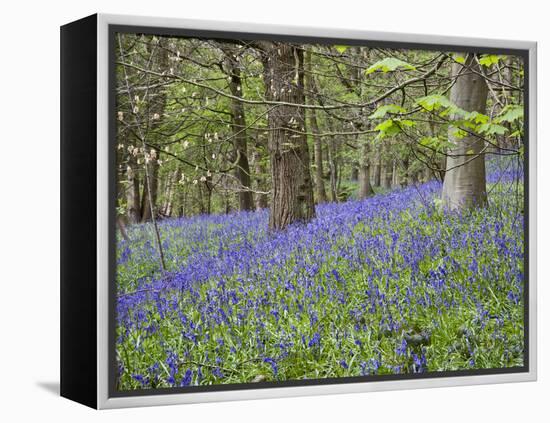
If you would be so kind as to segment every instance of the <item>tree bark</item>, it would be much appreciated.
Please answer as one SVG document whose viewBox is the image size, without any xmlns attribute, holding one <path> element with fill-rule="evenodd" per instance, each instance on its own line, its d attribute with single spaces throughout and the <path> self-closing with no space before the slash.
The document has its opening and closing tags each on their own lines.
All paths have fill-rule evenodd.
<svg viewBox="0 0 550 423">
<path fill-rule="evenodd" d="M 152 156 L 149 164 L 144 163 L 144 167 L 149 166 L 149 171 L 145 176 L 143 186 L 143 191 L 141 213 L 141 223 L 156 218 L 157 210 L 158 188 L 159 182 L 158 177 L 159 173 L 158 152 L 156 157 Z M 161 127 L 166 103 L 166 92 L 161 88 L 153 88 L 148 91 L 147 107 L 148 109 L 147 118 L 149 122 L 151 133 L 148 138 L 155 144 L 159 138 L 155 132 Z M 167 41 L 161 38 L 158 42 L 158 47 L 154 48 L 147 44 L 147 49 L 154 56 L 160 70 L 164 71 L 168 69 L 168 50 L 165 48 Z"/>
<path fill-rule="evenodd" d="M 243 103 L 237 99 L 232 98 L 230 103 L 233 126 L 233 143 L 237 161 L 235 172 L 236 178 L 242 186 L 238 193 L 240 210 L 252 210 L 254 207 L 253 196 L 250 190 L 251 185 L 250 170 L 247 149 L 247 139 L 245 115 Z M 240 67 L 237 57 L 237 51 L 229 48 L 226 52 L 226 65 L 230 79 L 229 86 L 231 93 L 234 97 L 242 97 L 242 81 Z"/>
<path fill-rule="evenodd" d="M 375 163 L 373 171 L 374 171 L 373 180 L 373 185 L 377 187 L 381 186 L 381 172 L 382 166 L 381 155 L 379 151 L 378 150 L 375 156 Z"/>
<path fill-rule="evenodd" d="M 271 229 L 280 230 L 295 222 L 306 222 L 315 216 L 312 183 L 309 166 L 310 161 L 306 136 L 293 131 L 305 132 L 305 109 L 281 105 L 269 111 L 268 118 L 269 135 L 268 146 L 270 157 L 272 181 L 270 218 L 269 225 Z M 288 43 L 265 42 L 263 59 L 264 65 L 264 80 L 266 87 L 266 97 L 271 100 L 301 104 L 305 104 L 303 64 L 303 50 Z"/>
<path fill-rule="evenodd" d="M 323 159 L 321 138 L 317 135 L 313 135 L 314 148 L 315 180 L 315 187 L 317 203 L 321 203 L 326 202 L 327 198 L 324 184 L 323 173 Z M 307 51 L 306 57 L 305 87 L 308 95 L 312 100 L 317 91 L 314 77 L 311 73 L 311 53 Z M 309 120 L 311 131 L 315 134 L 319 133 L 316 110 L 314 109 L 309 111 Z M 309 103 L 313 103 L 311 100 Z"/>
<path fill-rule="evenodd" d="M 457 210 L 474 207 L 484 207 L 487 203 L 484 144 L 483 140 L 475 136 L 470 135 L 460 138 L 455 135 L 455 129 L 450 126 L 448 138 L 453 147 L 448 150 L 447 162 L 442 194 L 443 206 L 451 210 Z M 481 76 L 468 70 L 470 68 L 479 72 L 481 71 L 474 54 L 466 54 L 465 59 L 465 66 L 458 63 L 453 64 L 453 75 L 458 75 L 450 93 L 450 101 L 460 108 L 469 112 L 476 111 L 485 114 L 486 108 L 488 89 L 486 82 Z"/>
<path fill-rule="evenodd" d="M 135 159 L 130 152 L 128 159 L 127 170 L 126 174 L 127 180 L 126 194 L 127 208 L 127 216 L 130 223 L 139 223 L 141 215 L 140 202 L 140 190 L 139 179 L 136 173 L 136 166 Z"/>
<path fill-rule="evenodd" d="M 141 206 L 141 222 L 144 223 L 152 218 L 152 210 L 155 214 L 157 212 L 156 205 L 158 195 L 158 164 L 156 160 L 152 160 L 147 166 L 149 166 L 149 178 L 145 177 L 144 179 Z M 151 203 L 148 201 L 151 197 Z M 150 184 L 150 192 L 149 189 L 149 182 Z"/>
<path fill-rule="evenodd" d="M 257 144 L 252 154 L 252 161 L 254 169 L 254 179 L 256 191 L 266 191 L 265 184 L 262 176 L 267 172 L 263 163 L 262 164 L 260 146 Z M 268 195 L 258 192 L 254 196 L 254 201 L 256 210 L 260 210 L 268 207 Z"/>
<path fill-rule="evenodd" d="M 370 171 L 370 159 L 369 161 L 370 149 L 367 140 L 363 140 L 363 144 L 361 147 L 361 161 L 359 169 L 359 190 L 358 197 L 362 199 L 366 198 L 374 194 L 370 179 L 371 178 Z"/>
</svg>

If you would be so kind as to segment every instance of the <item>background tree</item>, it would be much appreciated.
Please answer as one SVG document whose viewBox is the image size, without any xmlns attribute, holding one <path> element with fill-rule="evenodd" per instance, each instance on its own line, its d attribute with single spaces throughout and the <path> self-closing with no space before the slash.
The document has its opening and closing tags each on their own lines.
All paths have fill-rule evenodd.
<svg viewBox="0 0 550 423">
<path fill-rule="evenodd" d="M 446 167 L 442 196 L 445 207 L 452 209 L 465 208 L 475 206 L 483 206 L 487 204 L 485 161 L 486 142 L 473 131 L 466 132 L 451 125 L 448 136 L 450 147 L 447 154 Z M 453 64 L 452 71 L 456 78 L 455 83 L 451 89 L 450 96 L 451 103 L 464 111 L 485 114 L 488 90 L 486 82 L 481 73 L 481 69 L 477 61 L 477 56 L 473 54 L 467 54 L 464 58 L 464 64 L 458 63 Z M 459 119 L 460 115 L 456 113 L 451 116 L 451 119 Z"/>
</svg>

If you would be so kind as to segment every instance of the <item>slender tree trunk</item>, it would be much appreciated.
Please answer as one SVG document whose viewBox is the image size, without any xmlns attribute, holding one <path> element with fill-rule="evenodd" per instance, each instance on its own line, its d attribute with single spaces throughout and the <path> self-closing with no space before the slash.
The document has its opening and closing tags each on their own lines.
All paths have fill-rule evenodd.
<svg viewBox="0 0 550 423">
<path fill-rule="evenodd" d="M 399 173 L 397 168 L 396 161 L 394 158 L 392 161 L 392 181 L 391 183 L 392 187 L 398 187 L 400 186 Z"/>
<path fill-rule="evenodd" d="M 281 105 L 269 111 L 268 118 L 269 135 L 268 146 L 270 155 L 272 183 L 271 207 L 269 225 L 271 229 L 283 229 L 293 222 L 310 220 L 315 215 L 312 183 L 309 166 L 310 162 L 306 136 L 294 131 L 305 131 L 305 109 Z M 266 97 L 272 100 L 290 103 L 303 104 L 305 100 L 303 85 L 304 80 L 303 69 L 303 50 L 288 43 L 265 42 L 266 47 L 264 51 L 264 79 L 266 86 Z"/>
<path fill-rule="evenodd" d="M 235 175 L 237 179 L 242 186 L 238 194 L 240 210 L 252 210 L 254 206 L 252 192 L 249 190 L 251 186 L 250 169 L 248 159 L 245 114 L 243 103 L 237 99 L 233 98 L 230 103 L 233 123 L 233 143 L 236 156 L 237 165 L 235 171 Z M 226 50 L 226 63 L 230 79 L 229 86 L 231 93 L 234 97 L 242 97 L 242 83 L 240 65 L 237 59 L 237 50 Z"/>
<path fill-rule="evenodd" d="M 127 180 L 126 194 L 127 200 L 127 215 L 130 223 L 139 223 L 141 214 L 140 203 L 140 190 L 139 179 L 136 173 L 136 166 L 135 159 L 131 153 L 130 154 L 128 160 L 127 170 L 126 174 Z"/>
<path fill-rule="evenodd" d="M 329 174 L 329 178 L 331 197 L 332 202 L 338 202 L 338 190 L 337 188 L 338 172 L 335 155 L 335 139 L 332 137 L 330 137 L 328 143 L 328 155 L 329 169 L 330 173 Z"/>
<path fill-rule="evenodd" d="M 461 138 L 455 137 L 455 130 L 451 127 L 449 131 L 449 142 L 453 145 L 448 152 L 442 196 L 444 206 L 451 210 L 485 206 L 487 202 L 485 167 L 484 141 L 474 136 L 468 136 Z M 481 76 L 468 70 L 470 68 L 480 72 L 481 70 L 473 54 L 466 54 L 465 59 L 465 67 L 458 63 L 453 64 L 453 75 L 457 75 L 456 81 L 451 89 L 450 96 L 451 102 L 455 104 L 460 108 L 468 112 L 475 111 L 485 114 L 486 108 L 488 89 L 486 82 Z"/>
<path fill-rule="evenodd" d="M 145 164 L 149 171 L 146 175 L 143 187 L 141 214 L 141 222 L 145 222 L 154 218 L 156 218 L 159 183 L 158 175 L 159 175 L 158 153 L 153 153 L 153 149 L 150 149 L 151 158 L 149 164 Z M 163 119 L 166 102 L 166 92 L 161 88 L 153 88 L 148 90 L 148 114 L 147 119 L 149 120 L 151 133 L 149 139 L 154 143 L 158 140 L 159 136 L 154 132 L 161 127 Z M 167 71 L 168 67 L 168 51 L 165 47 L 167 42 L 165 39 L 159 39 L 158 43 L 158 47 L 147 46 L 148 50 L 153 54 L 156 61 L 161 72 Z M 144 149 L 149 148 L 144 145 Z"/>
<path fill-rule="evenodd" d="M 321 203 L 326 202 L 327 198 L 323 176 L 323 165 L 322 144 L 320 136 L 313 135 L 315 173 L 314 171 L 317 203 Z M 317 89 L 314 77 L 311 73 L 311 54 L 308 50 L 306 54 L 306 62 L 305 87 L 309 97 L 308 103 L 313 104 L 314 96 L 317 92 Z M 314 134 L 319 134 L 319 129 L 316 111 L 314 108 L 309 111 L 309 122 L 311 130 Z"/>
<path fill-rule="evenodd" d="M 381 174 L 382 166 L 381 155 L 379 151 L 378 150 L 375 156 L 375 164 L 373 167 L 373 173 L 374 171 L 373 180 L 373 185 L 377 187 L 381 186 Z"/>
<path fill-rule="evenodd" d="M 158 164 L 156 160 L 152 160 L 148 165 L 149 169 L 149 177 L 144 178 L 141 206 L 141 222 L 143 223 L 152 219 L 152 211 L 156 214 L 156 206 L 158 190 Z M 151 199 L 152 203 L 151 205 L 149 201 Z"/>
<path fill-rule="evenodd" d="M 256 147 L 253 153 L 252 158 L 254 170 L 254 177 L 255 187 L 257 191 L 266 191 L 265 186 L 263 179 L 263 175 L 267 172 L 261 159 L 260 146 L 256 144 Z M 256 210 L 264 209 L 268 207 L 268 198 L 267 194 L 255 193 L 254 200 Z"/>
<path fill-rule="evenodd" d="M 351 182 L 357 182 L 359 179 L 359 167 L 361 167 L 354 164 L 352 166 L 350 178 Z"/>
<path fill-rule="evenodd" d="M 371 184 L 370 159 L 370 148 L 368 140 L 362 140 L 361 151 L 361 159 L 359 171 L 359 190 L 358 197 L 362 199 L 366 198 L 374 194 Z"/>
</svg>

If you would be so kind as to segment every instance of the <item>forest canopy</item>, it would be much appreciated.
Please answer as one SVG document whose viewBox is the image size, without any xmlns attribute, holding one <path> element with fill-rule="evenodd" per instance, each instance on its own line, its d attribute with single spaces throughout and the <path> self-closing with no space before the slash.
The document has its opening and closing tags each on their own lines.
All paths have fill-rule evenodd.
<svg viewBox="0 0 550 423">
<path fill-rule="evenodd" d="M 492 54 L 475 54 L 418 50 L 400 50 L 342 45 L 310 45 L 261 41 L 167 38 L 145 35 L 117 34 L 117 120 L 119 211 L 132 222 L 148 221 L 151 215 L 148 194 L 150 190 L 154 213 L 162 217 L 259 209 L 271 206 L 295 209 L 288 217 L 277 216 L 270 224 L 282 228 L 291 221 L 307 219 L 313 215 L 313 204 L 371 195 L 377 191 L 436 178 L 442 181 L 447 168 L 460 173 L 480 173 L 473 167 L 480 155 L 521 156 L 523 127 L 523 63 L 521 57 Z M 463 95 L 475 83 L 488 87 L 475 104 Z M 473 198 L 452 198 L 450 194 L 457 187 L 449 187 L 449 207 L 468 202 Z M 279 187 L 291 181 L 294 192 L 280 192 Z"/>
</svg>

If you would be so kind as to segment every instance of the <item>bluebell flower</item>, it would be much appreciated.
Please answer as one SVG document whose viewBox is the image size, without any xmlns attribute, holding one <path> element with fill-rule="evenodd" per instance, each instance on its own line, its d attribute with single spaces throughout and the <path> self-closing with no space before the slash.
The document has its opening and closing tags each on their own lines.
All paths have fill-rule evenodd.
<svg viewBox="0 0 550 423">
<path fill-rule="evenodd" d="M 276 378 L 278 374 L 278 369 L 277 362 L 272 358 L 267 357 L 263 359 L 263 362 L 270 364 L 271 367 L 274 375 Z"/>
</svg>

